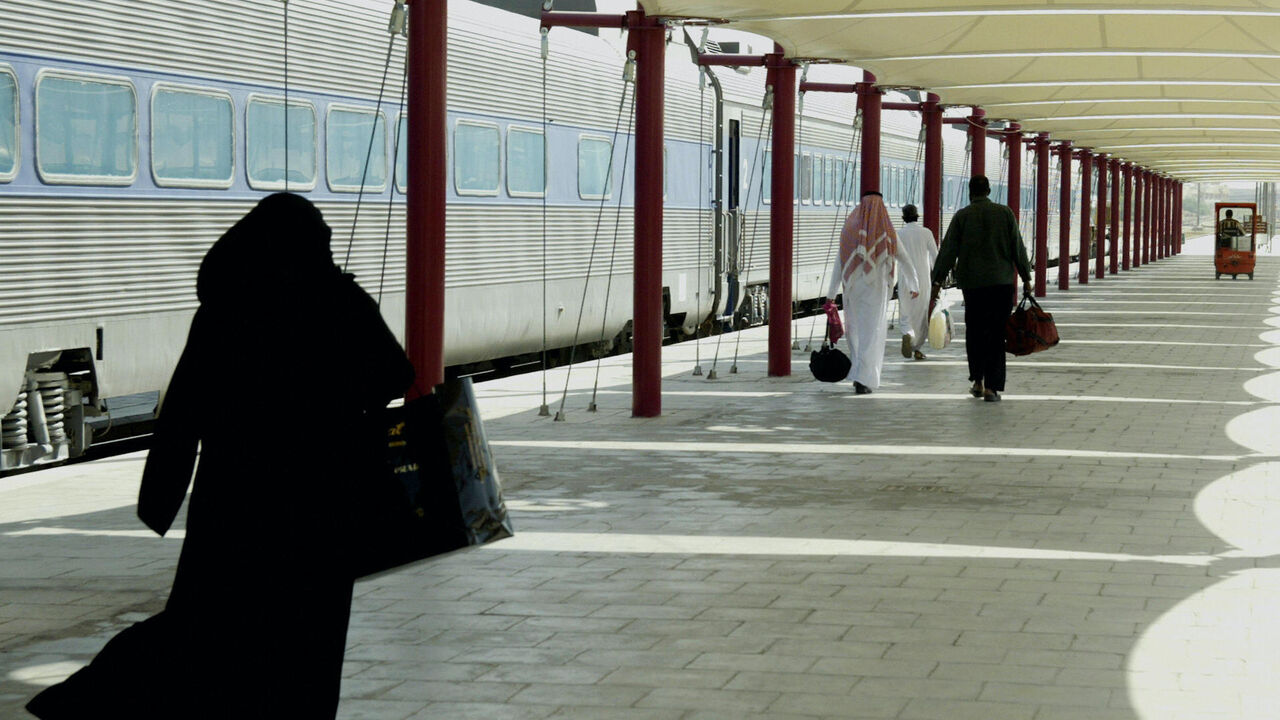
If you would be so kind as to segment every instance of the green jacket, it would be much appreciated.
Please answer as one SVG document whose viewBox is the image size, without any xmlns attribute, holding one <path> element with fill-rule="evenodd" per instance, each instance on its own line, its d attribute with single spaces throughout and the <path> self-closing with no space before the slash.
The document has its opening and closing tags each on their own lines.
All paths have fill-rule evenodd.
<svg viewBox="0 0 1280 720">
<path fill-rule="evenodd" d="M 992 202 L 986 197 L 972 198 L 970 204 L 956 213 L 949 224 L 933 269 L 932 281 L 940 285 L 954 266 L 957 285 L 962 289 L 1015 284 L 1015 261 L 1017 273 L 1025 282 L 1030 280 L 1029 264 L 1016 218 L 1009 207 Z"/>
</svg>

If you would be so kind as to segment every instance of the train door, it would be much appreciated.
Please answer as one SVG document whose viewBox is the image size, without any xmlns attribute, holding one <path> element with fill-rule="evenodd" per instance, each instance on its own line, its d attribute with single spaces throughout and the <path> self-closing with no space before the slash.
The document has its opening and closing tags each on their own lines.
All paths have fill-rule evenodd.
<svg viewBox="0 0 1280 720">
<path fill-rule="evenodd" d="M 725 315 L 731 315 L 738 306 L 740 295 L 739 281 L 743 219 L 740 203 L 741 199 L 742 172 L 741 131 L 742 115 L 740 109 L 725 109 L 724 139 L 719 156 L 724 167 L 725 230 L 723 247 L 721 253 L 723 260 L 722 272 L 727 276 L 727 295 L 724 309 Z"/>
</svg>

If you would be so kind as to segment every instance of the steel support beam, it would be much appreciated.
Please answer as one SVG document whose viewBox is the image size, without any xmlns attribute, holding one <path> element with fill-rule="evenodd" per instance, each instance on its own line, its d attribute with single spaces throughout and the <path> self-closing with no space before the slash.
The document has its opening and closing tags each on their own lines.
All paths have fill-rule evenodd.
<svg viewBox="0 0 1280 720">
<path fill-rule="evenodd" d="M 1159 211 L 1158 238 L 1157 248 L 1160 260 L 1167 257 L 1169 237 L 1169 214 L 1170 196 L 1168 179 L 1162 176 L 1158 180 L 1159 199 L 1157 207 Z"/>
<path fill-rule="evenodd" d="M 623 28 L 628 29 L 627 50 L 636 56 L 635 119 L 634 248 L 632 395 L 632 417 L 654 417 L 661 414 L 661 367 L 662 345 L 665 334 L 662 293 L 664 137 L 666 26 L 658 20 L 647 16 L 642 9 L 619 15 L 597 13 L 543 12 L 541 22 L 542 27 L 566 26 L 575 27 Z M 739 59 L 742 64 L 762 64 L 747 56 Z"/>
<path fill-rule="evenodd" d="M 986 175 L 986 130 L 985 111 L 975 107 L 972 115 L 967 118 L 968 123 L 967 129 L 971 143 L 971 176 Z"/>
<path fill-rule="evenodd" d="M 1050 153 L 1048 133 L 1040 133 L 1033 142 L 1036 154 L 1036 194 L 1035 229 L 1035 268 L 1034 293 L 1036 297 L 1044 297 L 1047 293 L 1047 247 L 1049 194 Z"/>
<path fill-rule="evenodd" d="M 939 95 L 928 93 L 921 117 L 925 126 L 925 147 L 924 151 L 925 173 L 923 184 L 923 225 L 933 233 L 936 242 L 940 243 L 942 236 L 942 184 L 943 169 L 942 110 L 938 105 Z"/>
<path fill-rule="evenodd" d="M 773 87 L 774 126 L 772 144 L 773 165 L 771 181 L 770 238 L 768 368 L 768 376 L 782 377 L 791 375 L 791 348 L 794 205 L 790 200 L 794 195 L 794 159 L 796 92 L 796 68 L 791 62 L 784 59 L 780 45 L 767 60 L 767 85 Z M 778 162 L 785 157 L 787 162 Z"/>
<path fill-rule="evenodd" d="M 1142 174 L 1142 265 L 1150 264 L 1154 254 L 1151 250 L 1151 220 L 1152 216 L 1151 207 L 1153 198 L 1151 190 L 1152 182 L 1151 170 L 1143 169 Z"/>
<path fill-rule="evenodd" d="M 1089 262 L 1092 255 L 1091 251 L 1092 231 L 1092 181 L 1093 153 L 1087 150 L 1082 150 L 1079 154 L 1082 179 L 1080 197 L 1081 195 L 1081 225 L 1079 235 L 1080 239 L 1078 281 L 1081 285 L 1089 283 Z"/>
<path fill-rule="evenodd" d="M 1134 166 L 1132 172 L 1134 200 L 1133 219 L 1133 249 L 1132 267 L 1136 269 L 1144 264 L 1142 258 L 1143 234 L 1143 216 L 1146 204 L 1143 193 L 1143 182 L 1144 170 L 1138 166 Z"/>
<path fill-rule="evenodd" d="M 1165 178 L 1158 176 L 1152 176 L 1151 181 L 1152 192 L 1156 194 L 1151 201 L 1152 218 L 1151 222 L 1152 228 L 1151 255 L 1153 259 L 1159 260 L 1165 256 Z"/>
<path fill-rule="evenodd" d="M 1022 144 L 1023 136 L 1021 132 L 1015 129 L 1004 136 L 1008 151 L 1008 167 L 1006 201 L 1007 206 L 1012 210 L 1016 220 L 1020 220 L 1021 213 L 1022 153 Z"/>
<path fill-rule="evenodd" d="M 1175 187 L 1175 202 L 1176 206 L 1175 213 L 1175 254 L 1181 254 L 1182 250 L 1183 230 L 1184 219 L 1183 216 L 1183 205 L 1185 193 L 1184 183 L 1178 182 Z"/>
<path fill-rule="evenodd" d="M 1112 158 L 1109 164 L 1110 172 L 1110 243 L 1108 247 L 1109 253 L 1109 272 L 1113 275 L 1119 272 L 1119 246 L 1120 242 L 1119 231 L 1120 209 L 1120 163 L 1118 159 Z"/>
<path fill-rule="evenodd" d="M 876 76 L 864 70 L 864 81 L 859 84 L 858 90 L 863 114 L 860 180 L 860 192 L 880 191 L 881 115 L 883 91 L 874 86 Z"/>
<path fill-rule="evenodd" d="M 1069 290 L 1070 256 L 1069 250 L 1072 201 L 1072 174 L 1071 170 L 1072 156 L 1070 141 L 1065 141 L 1059 146 L 1060 162 L 1059 249 L 1058 266 L 1058 290 Z"/>
<path fill-rule="evenodd" d="M 1133 204 L 1133 186 L 1132 182 L 1133 176 L 1133 166 L 1129 163 L 1123 163 L 1122 174 L 1124 186 L 1123 211 L 1123 226 L 1122 231 L 1123 237 L 1121 249 L 1121 268 L 1126 271 L 1130 270 L 1131 246 L 1131 227 Z"/>
<path fill-rule="evenodd" d="M 415 381 L 408 394 L 410 398 L 430 394 L 435 386 L 444 381 L 445 274 L 447 166 L 444 160 L 447 148 L 447 0 L 409 0 L 409 22 L 414 29 L 408 40 L 409 65 L 407 95 L 409 122 L 407 155 L 409 159 L 407 199 L 405 350 L 415 370 Z"/>
<path fill-rule="evenodd" d="M 1159 193 L 1159 199 L 1156 207 L 1159 213 L 1157 242 L 1157 250 L 1159 259 L 1165 258 L 1167 254 L 1168 232 L 1168 220 L 1169 200 L 1168 183 L 1166 177 L 1160 176 L 1157 180 L 1157 189 Z"/>
<path fill-rule="evenodd" d="M 666 28 L 662 23 L 646 17 L 642 10 L 627 12 L 629 49 L 636 51 L 637 75 L 635 95 L 634 276 L 633 301 L 633 378 L 632 415 L 636 417 L 654 417 L 661 414 L 661 360 L 664 335 L 662 280 L 663 243 L 664 91 L 665 80 Z"/>
<path fill-rule="evenodd" d="M 1097 159 L 1097 198 L 1096 227 L 1094 231 L 1097 244 L 1095 251 L 1095 279 L 1105 279 L 1106 243 L 1106 233 L 1109 223 L 1108 212 L 1108 170 L 1110 161 L 1107 157 L 1099 155 Z"/>
</svg>

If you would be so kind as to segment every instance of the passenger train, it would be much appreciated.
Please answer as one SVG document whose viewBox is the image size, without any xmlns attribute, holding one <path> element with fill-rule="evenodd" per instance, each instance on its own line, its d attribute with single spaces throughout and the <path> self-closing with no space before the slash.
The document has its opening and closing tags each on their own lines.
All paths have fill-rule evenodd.
<svg viewBox="0 0 1280 720">
<path fill-rule="evenodd" d="M 65 0 L 6 0 L 0 7 L 0 407 L 4 412 L 0 472 L 81 455 L 94 440 L 85 423 L 110 414 L 114 398 L 162 390 L 176 362 L 195 308 L 194 275 L 208 247 L 264 194 L 287 189 L 310 197 L 334 228 L 333 253 L 379 301 L 390 326 L 401 332 L 404 314 L 405 149 L 404 38 L 389 29 L 392 0 L 186 0 Z M 565 28 L 550 31 L 545 66 L 537 20 L 470 0 L 449 3 L 449 156 L 427 160 L 448 164 L 446 364 L 455 369 L 531 356 L 628 349 L 631 309 L 632 169 L 622 41 Z M 705 82 L 690 57 L 694 39 L 676 28 L 668 41 L 663 282 L 666 323 L 673 339 L 766 320 L 768 292 L 769 128 L 762 69 L 708 69 Z M 858 195 L 852 95 L 808 94 L 803 103 L 797 146 L 795 302 L 804 307 L 823 294 L 840 224 Z M 890 207 L 920 201 L 919 117 L 911 113 L 884 113 L 882 189 Z M 945 214 L 966 203 L 965 135 L 949 127 L 945 141 Z M 289 363 L 305 361 L 309 347 L 290 357 L 263 358 L 262 388 L 245 388 L 244 400 L 270 396 L 287 409 Z M 1003 176 L 1000 145 L 990 142 L 987 164 L 994 183 Z M 1026 165 L 1023 208 L 1034 208 L 1030 164 Z M 1030 244 L 1031 212 L 1023 212 L 1024 233 Z"/>
</svg>

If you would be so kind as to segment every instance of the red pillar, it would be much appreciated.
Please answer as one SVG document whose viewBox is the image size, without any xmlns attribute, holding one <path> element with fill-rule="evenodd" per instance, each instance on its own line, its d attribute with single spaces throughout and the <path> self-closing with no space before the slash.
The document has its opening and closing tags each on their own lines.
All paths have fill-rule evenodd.
<svg viewBox="0 0 1280 720">
<path fill-rule="evenodd" d="M 1162 178 L 1164 210 L 1163 214 L 1164 226 L 1162 249 L 1162 257 L 1167 257 L 1171 254 L 1173 226 L 1173 194 L 1172 190 L 1173 184 L 1171 178 Z"/>
<path fill-rule="evenodd" d="M 1142 174 L 1142 265 L 1151 263 L 1151 185 L 1151 170 L 1143 169 Z"/>
<path fill-rule="evenodd" d="M 1036 153 L 1036 178 L 1035 245 L 1035 279 L 1034 292 L 1037 297 L 1044 297 L 1047 292 L 1047 248 L 1050 156 L 1048 134 L 1040 133 L 1034 142 Z"/>
<path fill-rule="evenodd" d="M 1167 218 L 1168 200 L 1167 183 L 1164 177 L 1156 176 L 1155 181 L 1155 187 L 1157 198 L 1154 207 L 1157 214 L 1156 221 L 1155 245 L 1153 249 L 1158 259 L 1164 259 L 1167 240 Z"/>
<path fill-rule="evenodd" d="M 1137 268 L 1143 266 L 1142 252 L 1144 232 L 1143 220 L 1146 204 L 1144 194 L 1144 172 L 1141 167 L 1135 166 L 1133 170 L 1134 209 L 1133 222 L 1133 256 L 1132 267 Z"/>
<path fill-rule="evenodd" d="M 409 129 L 407 155 L 409 159 L 407 202 L 405 350 L 415 369 L 415 381 L 408 394 L 410 398 L 432 393 L 434 386 L 444 381 L 444 349 L 446 174 L 447 125 L 446 102 L 447 74 L 447 0 L 411 0 L 409 20 L 415 31 L 410 34 L 408 51 L 410 56 L 408 86 Z"/>
<path fill-rule="evenodd" d="M 795 93 L 795 66 L 784 58 L 780 47 L 775 47 L 775 53 L 767 58 L 768 76 L 766 83 L 774 88 L 774 128 L 772 144 L 772 197 L 770 221 L 770 301 L 768 348 L 768 376 L 789 376 L 791 372 L 791 327 L 794 207 L 793 202 L 777 200 L 793 198 L 794 189 Z M 778 162 L 785 157 L 787 162 Z"/>
<path fill-rule="evenodd" d="M 942 216 L 942 160 L 943 152 L 942 129 L 942 110 L 938 107 L 939 97 L 931 92 L 927 97 L 923 115 L 923 121 L 925 125 L 925 173 L 923 186 L 924 226 L 933 232 L 936 241 L 940 243 L 942 236 L 941 220 Z"/>
<path fill-rule="evenodd" d="M 664 107 L 665 46 L 666 28 L 638 11 L 627 12 L 629 48 L 637 55 L 637 77 L 635 94 L 634 277 L 633 300 L 633 417 L 654 417 L 661 414 L 661 361 L 664 324 L 662 299 Z"/>
<path fill-rule="evenodd" d="M 1059 147 L 1061 179 L 1060 186 L 1059 227 L 1058 286 L 1061 291 L 1069 289 L 1070 258 L 1069 253 L 1071 214 L 1071 200 L 1072 178 L 1071 167 L 1072 155 L 1070 141 L 1063 141 Z"/>
<path fill-rule="evenodd" d="M 1175 237 L 1174 254 L 1181 254 L 1183 231 L 1183 213 L 1184 187 L 1183 183 L 1179 182 L 1175 186 L 1175 199 L 1176 203 L 1175 218 Z"/>
<path fill-rule="evenodd" d="M 874 86 L 875 76 L 869 72 L 864 71 L 864 81 L 858 85 L 858 92 L 862 102 L 863 114 L 860 181 L 860 189 L 862 193 L 869 191 L 880 191 L 881 113 L 883 92 Z"/>
<path fill-rule="evenodd" d="M 1156 239 L 1151 251 L 1158 261 L 1165 257 L 1165 241 L 1169 235 L 1166 230 L 1167 218 L 1169 207 L 1169 192 L 1165 186 L 1165 178 L 1156 175 L 1156 200 L 1152 207 L 1156 212 Z"/>
<path fill-rule="evenodd" d="M 1120 177 L 1120 163 L 1118 159 L 1113 158 L 1109 164 L 1111 184 L 1110 206 L 1110 234 L 1109 255 L 1109 272 L 1113 275 L 1119 272 L 1119 227 L 1120 211 L 1119 207 Z"/>
<path fill-rule="evenodd" d="M 1013 212 L 1016 219 L 1020 220 L 1021 198 L 1022 144 L 1022 132 L 1014 131 L 1005 136 L 1008 149 L 1008 164 L 1006 204 Z"/>
<path fill-rule="evenodd" d="M 1147 214 L 1147 197 L 1146 193 L 1147 181 L 1147 171 L 1135 166 L 1133 170 L 1133 266 L 1138 269 L 1146 263 L 1142 255 L 1143 243 L 1146 242 L 1147 232 L 1146 225 L 1143 221 Z"/>
<path fill-rule="evenodd" d="M 972 114 L 968 119 L 967 127 L 971 143 L 971 176 L 986 175 L 985 163 L 986 157 L 986 135 L 985 111 L 975 107 Z"/>
<path fill-rule="evenodd" d="M 1153 210 L 1156 214 L 1155 223 L 1155 232 L 1153 248 L 1153 253 L 1157 259 L 1163 259 L 1166 236 L 1167 193 L 1163 176 L 1155 175 L 1154 180 L 1154 190 L 1156 198 L 1153 204 Z"/>
<path fill-rule="evenodd" d="M 1098 156 L 1097 163 L 1098 174 L 1097 189 L 1097 217 L 1095 233 L 1097 241 L 1095 264 L 1095 278 L 1104 280 L 1105 274 L 1106 247 L 1105 242 L 1106 231 L 1109 224 L 1109 219 L 1107 215 L 1108 183 L 1108 171 L 1110 160 L 1104 156 Z"/>
<path fill-rule="evenodd" d="M 1092 191 L 1092 177 L 1093 155 L 1089 150 L 1081 150 L 1080 154 L 1082 181 L 1080 193 L 1081 197 L 1081 217 L 1079 259 L 1079 273 L 1078 282 L 1083 285 L 1088 283 L 1089 275 L 1089 261 L 1091 257 Z"/>
<path fill-rule="evenodd" d="M 1121 251 L 1121 268 L 1126 271 L 1130 270 L 1131 244 L 1131 224 L 1133 204 L 1132 191 L 1132 164 L 1124 163 L 1122 172 L 1124 186 L 1122 242 Z"/>
</svg>

